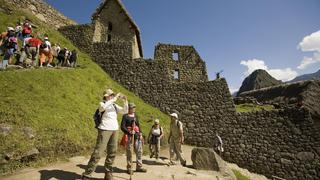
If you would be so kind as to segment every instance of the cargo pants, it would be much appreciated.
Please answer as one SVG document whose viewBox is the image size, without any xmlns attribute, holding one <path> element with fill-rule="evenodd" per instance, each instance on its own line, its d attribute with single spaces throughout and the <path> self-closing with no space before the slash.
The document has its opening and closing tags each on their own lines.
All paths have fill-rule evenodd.
<svg viewBox="0 0 320 180">
<path fill-rule="evenodd" d="M 89 176 L 95 171 L 97 164 L 103 155 L 107 152 L 107 156 L 105 162 L 105 169 L 107 172 L 112 171 L 112 165 L 114 161 L 116 156 L 117 148 L 118 131 L 100 130 L 99 128 L 98 133 L 97 140 L 95 148 L 88 163 L 87 168 L 83 175 L 88 176 Z"/>
</svg>

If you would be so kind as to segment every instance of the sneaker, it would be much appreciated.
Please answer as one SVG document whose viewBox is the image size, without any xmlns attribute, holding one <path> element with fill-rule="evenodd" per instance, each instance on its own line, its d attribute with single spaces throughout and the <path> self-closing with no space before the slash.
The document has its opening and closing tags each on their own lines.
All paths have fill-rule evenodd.
<svg viewBox="0 0 320 180">
<path fill-rule="evenodd" d="M 47 64 L 47 67 L 54 67 L 50 64 Z"/>
<path fill-rule="evenodd" d="M 140 166 L 139 165 L 136 169 L 136 172 L 141 172 L 146 173 L 148 171 Z"/>
<path fill-rule="evenodd" d="M 113 180 L 113 176 L 111 172 L 109 171 L 108 170 L 105 174 L 104 180 Z"/>
</svg>

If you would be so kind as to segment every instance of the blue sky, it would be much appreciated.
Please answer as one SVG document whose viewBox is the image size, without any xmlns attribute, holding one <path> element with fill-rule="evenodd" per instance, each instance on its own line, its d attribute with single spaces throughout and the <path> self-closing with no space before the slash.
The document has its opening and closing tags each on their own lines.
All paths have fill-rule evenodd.
<svg viewBox="0 0 320 180">
<path fill-rule="evenodd" d="M 294 76 L 317 71 L 320 67 L 320 0 L 314 0 L 193 0 L 122 0 L 124 5 L 140 28 L 145 58 L 153 58 L 154 46 L 159 42 L 183 45 L 194 45 L 202 58 L 206 62 L 210 80 L 215 78 L 215 72 L 223 70 L 222 74 L 227 80 L 231 90 L 239 88 L 245 76 L 257 68 L 264 68 L 275 77 L 284 80 L 291 80 Z M 45 0 L 50 4 L 67 16 L 79 23 L 89 23 L 91 15 L 102 0 Z"/>
</svg>

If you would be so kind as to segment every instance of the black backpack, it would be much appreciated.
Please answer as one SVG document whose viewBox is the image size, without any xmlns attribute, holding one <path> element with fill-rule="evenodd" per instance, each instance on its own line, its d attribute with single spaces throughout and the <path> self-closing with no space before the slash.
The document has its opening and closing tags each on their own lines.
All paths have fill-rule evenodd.
<svg viewBox="0 0 320 180">
<path fill-rule="evenodd" d="M 48 46 L 45 42 L 41 44 L 40 47 L 42 49 L 44 49 L 48 47 Z"/>
<path fill-rule="evenodd" d="M 101 124 L 102 120 L 102 117 L 105 111 L 104 111 L 100 113 L 99 109 L 100 108 L 96 109 L 95 114 L 94 112 L 93 119 L 95 124 L 95 128 L 99 128 L 97 127 Z M 118 113 L 118 110 L 115 104 L 113 104 L 113 105 L 115 109 L 116 113 Z"/>
<path fill-rule="evenodd" d="M 95 123 L 95 128 L 99 128 L 97 127 L 99 126 L 101 122 L 102 116 L 105 111 L 104 111 L 100 113 L 99 109 L 97 109 L 94 114 L 93 119 Z"/>
</svg>

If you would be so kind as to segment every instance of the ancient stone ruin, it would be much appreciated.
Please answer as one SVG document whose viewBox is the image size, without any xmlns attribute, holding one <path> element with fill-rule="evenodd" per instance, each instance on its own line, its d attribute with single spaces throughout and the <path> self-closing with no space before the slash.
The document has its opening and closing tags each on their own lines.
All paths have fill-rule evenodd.
<svg viewBox="0 0 320 180">
<path fill-rule="evenodd" d="M 60 28 L 60 32 L 68 38 L 82 50 L 88 53 L 92 58 L 99 65 L 115 80 L 150 104 L 160 109 L 164 112 L 178 111 L 185 128 L 185 139 L 188 144 L 212 148 L 213 144 L 213 138 L 217 132 L 223 138 L 225 146 L 225 152 L 222 156 L 225 160 L 235 163 L 254 172 L 263 174 L 269 177 L 273 175 L 289 179 L 318 179 L 320 175 L 319 161 L 320 149 L 320 134 L 319 127 L 315 125 L 308 108 L 289 107 L 268 112 L 264 111 L 252 113 L 237 113 L 227 83 L 223 77 L 209 82 L 205 63 L 193 46 L 184 46 L 158 43 L 155 48 L 154 59 L 144 59 L 140 36 L 140 32 L 138 27 L 119 0 L 105 0 L 98 8 L 92 17 L 92 24 L 67 26 Z"/>
</svg>

